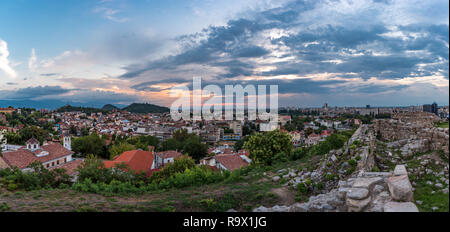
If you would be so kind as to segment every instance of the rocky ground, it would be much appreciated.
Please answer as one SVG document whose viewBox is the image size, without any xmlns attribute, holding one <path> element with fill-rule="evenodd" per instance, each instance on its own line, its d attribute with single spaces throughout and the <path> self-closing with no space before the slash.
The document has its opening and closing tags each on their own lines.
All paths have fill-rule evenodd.
<svg viewBox="0 0 450 232">
<path fill-rule="evenodd" d="M 448 211 L 449 161 L 449 133 L 448 128 L 439 128 L 435 126 L 439 119 L 431 114 L 419 112 L 417 113 L 406 113 L 394 115 L 392 119 L 377 120 L 371 125 L 362 125 L 343 148 L 325 155 L 314 170 L 308 171 L 291 169 L 281 170 L 270 178 L 274 181 L 284 181 L 286 186 L 290 186 L 298 191 L 297 203 L 289 205 L 268 207 L 260 206 L 252 211 L 257 212 L 340 212 L 344 211 L 359 212 L 387 212 Z"/>
</svg>

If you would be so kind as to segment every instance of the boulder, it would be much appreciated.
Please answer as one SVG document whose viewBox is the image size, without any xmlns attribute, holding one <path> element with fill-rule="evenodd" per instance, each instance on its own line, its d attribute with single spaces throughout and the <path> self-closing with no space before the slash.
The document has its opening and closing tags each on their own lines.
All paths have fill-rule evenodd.
<svg viewBox="0 0 450 232">
<path fill-rule="evenodd" d="M 383 182 L 383 178 L 379 177 L 371 177 L 369 178 L 357 178 L 353 184 L 352 187 L 355 188 L 365 188 L 369 190 L 371 190 L 376 184 L 381 183 Z"/>
<path fill-rule="evenodd" d="M 399 201 L 403 201 L 407 202 L 413 200 L 413 191 L 412 186 L 407 175 L 404 175 L 400 176 L 394 176 L 389 178 L 388 181 L 388 187 L 390 192 L 393 199 Z"/>
<path fill-rule="evenodd" d="M 261 206 L 253 210 L 253 212 L 269 212 L 269 209 L 265 208 L 267 207 Z"/>
<path fill-rule="evenodd" d="M 279 176 L 275 176 L 271 179 L 275 182 L 276 182 L 280 180 L 281 178 Z"/>
<path fill-rule="evenodd" d="M 389 202 L 384 205 L 384 212 L 419 212 L 419 211 L 415 204 L 411 202 Z"/>
<path fill-rule="evenodd" d="M 376 194 L 378 194 L 384 191 L 385 187 L 382 185 L 375 185 L 374 190 L 373 188 L 373 193 Z"/>
<path fill-rule="evenodd" d="M 265 206 L 261 206 L 253 210 L 253 212 L 269 212 L 268 208 L 264 207 Z"/>
<path fill-rule="evenodd" d="M 339 188 L 336 195 L 337 195 L 338 199 L 343 200 L 347 199 L 346 198 L 346 195 L 350 188 L 340 187 L 342 188 Z"/>
<path fill-rule="evenodd" d="M 289 212 L 308 212 L 308 204 L 306 203 L 296 203 L 294 204 L 290 207 Z"/>
<path fill-rule="evenodd" d="M 369 191 L 367 189 L 363 188 L 352 188 L 348 190 L 346 195 L 347 197 L 348 198 L 356 200 L 361 200 L 367 198 L 368 194 L 369 196 Z"/>
<path fill-rule="evenodd" d="M 276 206 L 272 207 L 270 211 L 273 212 L 289 212 L 290 208 L 291 207 L 286 206 L 282 206 L 274 205 Z"/>
<path fill-rule="evenodd" d="M 396 167 L 395 167 L 393 175 L 396 176 L 407 175 L 407 171 L 405 166 L 403 165 L 396 165 Z"/>
<path fill-rule="evenodd" d="M 348 211 L 351 212 L 360 212 L 364 210 L 369 204 L 371 201 L 371 197 L 369 197 L 363 200 L 356 200 L 348 198 L 346 199 L 346 203 L 348 207 Z"/>
</svg>

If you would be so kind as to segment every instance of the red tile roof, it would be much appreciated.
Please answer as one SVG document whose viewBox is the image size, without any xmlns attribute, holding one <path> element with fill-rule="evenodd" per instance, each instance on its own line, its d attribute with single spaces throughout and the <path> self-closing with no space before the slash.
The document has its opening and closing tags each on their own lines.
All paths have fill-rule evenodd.
<svg viewBox="0 0 450 232">
<path fill-rule="evenodd" d="M 35 161 L 39 161 L 43 163 L 60 158 L 73 154 L 73 152 L 65 148 L 59 143 L 52 143 L 47 145 L 42 146 L 39 151 L 46 151 L 50 154 L 40 157 L 35 156 L 40 153 L 33 152 L 25 148 L 21 148 L 16 151 L 9 151 L 3 153 L 3 157 L 5 161 L 9 166 L 13 167 L 17 167 L 21 169 L 25 168 Z"/>
<path fill-rule="evenodd" d="M 231 154 L 221 154 L 223 155 L 218 155 L 214 156 L 215 160 L 224 166 L 229 170 L 232 171 L 249 165 L 246 161 L 241 158 L 240 156 Z"/>
<path fill-rule="evenodd" d="M 27 142 L 26 140 L 26 144 L 40 144 L 40 142 L 36 139 L 33 137 L 34 138 L 30 138 Z"/>
<path fill-rule="evenodd" d="M 85 161 L 78 159 L 77 160 L 73 160 L 71 161 L 58 166 L 56 166 L 49 168 L 50 170 L 58 168 L 61 168 L 66 169 L 67 173 L 67 174 L 71 175 L 74 174 L 79 165 L 80 165 Z"/>
<path fill-rule="evenodd" d="M 153 152 L 151 152 L 140 150 L 134 150 L 130 151 L 127 151 L 118 156 L 112 161 L 104 161 L 104 164 L 106 168 L 112 168 L 116 166 L 116 164 L 120 164 L 122 163 L 127 165 L 131 168 L 130 169 L 136 172 L 144 171 L 147 172 L 151 169 L 154 160 L 154 156 Z"/>
<path fill-rule="evenodd" d="M 155 155 L 156 155 L 164 159 L 170 158 L 174 158 L 174 159 L 176 158 L 183 157 L 183 154 L 179 152 L 171 150 L 169 151 L 165 151 L 156 153 Z"/>
</svg>

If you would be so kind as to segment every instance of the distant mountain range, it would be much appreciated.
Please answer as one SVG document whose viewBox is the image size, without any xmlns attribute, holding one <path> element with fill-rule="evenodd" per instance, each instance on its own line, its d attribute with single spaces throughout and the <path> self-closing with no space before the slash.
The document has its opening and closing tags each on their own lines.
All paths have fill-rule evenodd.
<svg viewBox="0 0 450 232">
<path fill-rule="evenodd" d="M 5 107 L 11 106 L 15 108 L 29 108 L 42 109 L 55 110 L 61 112 L 80 111 L 88 113 L 97 112 L 106 112 L 114 110 L 123 110 L 134 113 L 159 113 L 170 112 L 169 108 L 152 104 L 146 103 L 133 103 L 129 105 L 109 104 L 104 105 L 94 104 L 86 104 L 74 102 L 65 102 L 57 100 L 45 100 L 40 101 L 24 100 L 0 100 L 0 108 Z"/>
<path fill-rule="evenodd" d="M 134 113 L 161 113 L 170 112 L 169 108 L 147 103 L 134 103 L 130 105 L 123 108 L 120 108 L 114 105 L 110 104 L 105 105 L 101 108 L 85 107 L 80 107 L 68 105 L 59 108 L 55 111 L 62 112 L 67 112 L 80 111 L 86 113 L 93 113 L 102 112 L 104 113 L 115 110 L 122 110 Z"/>
</svg>

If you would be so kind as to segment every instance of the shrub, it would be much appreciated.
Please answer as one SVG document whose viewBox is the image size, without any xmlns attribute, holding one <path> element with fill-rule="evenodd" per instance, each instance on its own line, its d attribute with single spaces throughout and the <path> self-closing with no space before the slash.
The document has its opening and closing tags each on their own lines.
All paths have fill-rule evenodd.
<svg viewBox="0 0 450 232">
<path fill-rule="evenodd" d="M 184 157 L 176 160 L 172 163 L 170 163 L 161 170 L 152 174 L 151 181 L 159 183 L 160 182 L 166 180 L 170 177 L 173 176 L 178 173 L 182 173 L 189 169 L 195 167 L 195 161 L 190 158 L 186 156 Z"/>
<path fill-rule="evenodd" d="M 44 188 L 50 189 L 53 188 L 58 188 L 62 184 L 70 184 L 70 177 L 66 173 L 66 169 L 57 169 L 49 170 L 43 167 L 40 162 L 34 162 L 27 167 L 30 168 L 30 171 L 24 172 L 17 168 L 12 169 L 8 168 L 6 169 L 0 170 L 0 177 L 4 177 L 2 181 L 7 187 L 8 191 L 14 191 L 19 189 L 23 189 L 28 191 L 41 189 Z"/>
<path fill-rule="evenodd" d="M 356 167 L 357 163 L 355 159 L 350 159 L 348 162 L 351 167 Z"/>
</svg>

